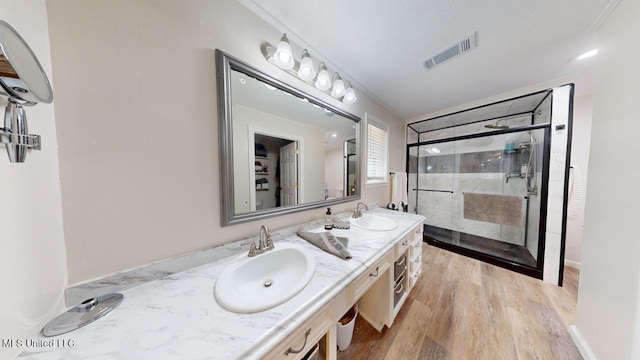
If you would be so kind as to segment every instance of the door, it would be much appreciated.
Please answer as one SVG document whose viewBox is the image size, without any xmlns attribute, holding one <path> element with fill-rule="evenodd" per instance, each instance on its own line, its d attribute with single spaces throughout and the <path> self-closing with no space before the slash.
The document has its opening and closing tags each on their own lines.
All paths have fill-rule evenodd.
<svg viewBox="0 0 640 360">
<path fill-rule="evenodd" d="M 281 206 L 298 205 L 298 165 L 298 143 L 294 141 L 280 148 L 280 165 L 281 169 L 280 180 L 281 194 L 280 192 Z"/>
</svg>

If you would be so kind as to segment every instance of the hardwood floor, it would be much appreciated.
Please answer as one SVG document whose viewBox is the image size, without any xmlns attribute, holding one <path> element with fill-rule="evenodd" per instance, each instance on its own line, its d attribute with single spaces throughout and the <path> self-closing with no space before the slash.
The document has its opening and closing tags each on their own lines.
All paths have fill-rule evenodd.
<svg viewBox="0 0 640 360">
<path fill-rule="evenodd" d="M 579 273 L 574 269 L 565 267 L 564 284 L 562 288 L 519 274 L 437 248 L 423 243 L 423 273 L 397 317 L 393 325 L 379 333 L 360 317 L 357 318 L 352 343 L 345 351 L 338 354 L 338 359 L 388 359 L 392 360 L 435 359 L 509 359 L 550 359 L 555 360 L 582 359 L 569 334 L 568 327 L 574 323 Z"/>
</svg>

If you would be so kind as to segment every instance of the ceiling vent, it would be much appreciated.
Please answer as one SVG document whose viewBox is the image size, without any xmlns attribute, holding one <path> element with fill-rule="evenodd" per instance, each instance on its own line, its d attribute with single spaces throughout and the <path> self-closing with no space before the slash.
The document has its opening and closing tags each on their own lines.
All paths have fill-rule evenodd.
<svg viewBox="0 0 640 360">
<path fill-rule="evenodd" d="M 460 41 L 456 44 L 426 60 L 422 63 L 425 70 L 430 70 L 439 65 L 459 55 L 469 51 L 476 48 L 477 42 L 477 32 L 474 32 L 466 38 Z"/>
</svg>

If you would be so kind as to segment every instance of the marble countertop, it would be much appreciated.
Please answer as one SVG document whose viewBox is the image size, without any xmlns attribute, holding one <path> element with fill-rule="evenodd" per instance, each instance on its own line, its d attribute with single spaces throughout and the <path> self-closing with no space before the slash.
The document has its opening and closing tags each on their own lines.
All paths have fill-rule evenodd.
<svg viewBox="0 0 640 360">
<path fill-rule="evenodd" d="M 348 230 L 333 229 L 333 235 L 349 237 L 349 250 L 354 257 L 346 261 L 323 251 L 294 234 L 301 229 L 310 230 L 321 227 L 321 220 L 278 231 L 279 235 L 273 237 L 275 247 L 284 242 L 294 243 L 305 248 L 315 257 L 316 271 L 308 286 L 290 300 L 274 308 L 254 314 L 238 314 L 227 311 L 218 305 L 213 294 L 215 281 L 225 267 L 239 254 L 247 250 L 246 240 L 210 249 L 149 266 L 152 270 L 141 268 L 90 284 L 75 289 L 75 296 L 94 294 L 99 289 L 101 293 L 120 291 L 124 296 L 123 303 L 109 315 L 73 332 L 50 338 L 41 338 L 36 340 L 56 341 L 53 346 L 30 347 L 18 357 L 32 359 L 151 359 L 168 358 L 191 359 L 247 359 L 260 358 L 282 341 L 331 300 L 381 256 L 424 220 L 422 216 L 378 208 L 364 213 L 388 217 L 399 223 L 396 229 L 384 232 L 366 231 L 353 226 Z M 187 270 L 176 272 L 192 260 L 197 263 L 205 259 L 215 259 L 210 262 Z"/>
</svg>

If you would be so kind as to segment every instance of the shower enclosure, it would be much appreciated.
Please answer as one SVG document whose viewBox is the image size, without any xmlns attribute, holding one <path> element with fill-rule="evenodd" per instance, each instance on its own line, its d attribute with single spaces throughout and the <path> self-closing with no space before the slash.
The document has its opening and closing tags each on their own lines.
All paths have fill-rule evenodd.
<svg viewBox="0 0 640 360">
<path fill-rule="evenodd" d="M 410 210 L 425 216 L 424 239 L 430 244 L 541 279 L 543 272 L 551 134 L 552 89 L 517 98 L 409 124 L 407 136 L 407 166 Z"/>
</svg>

